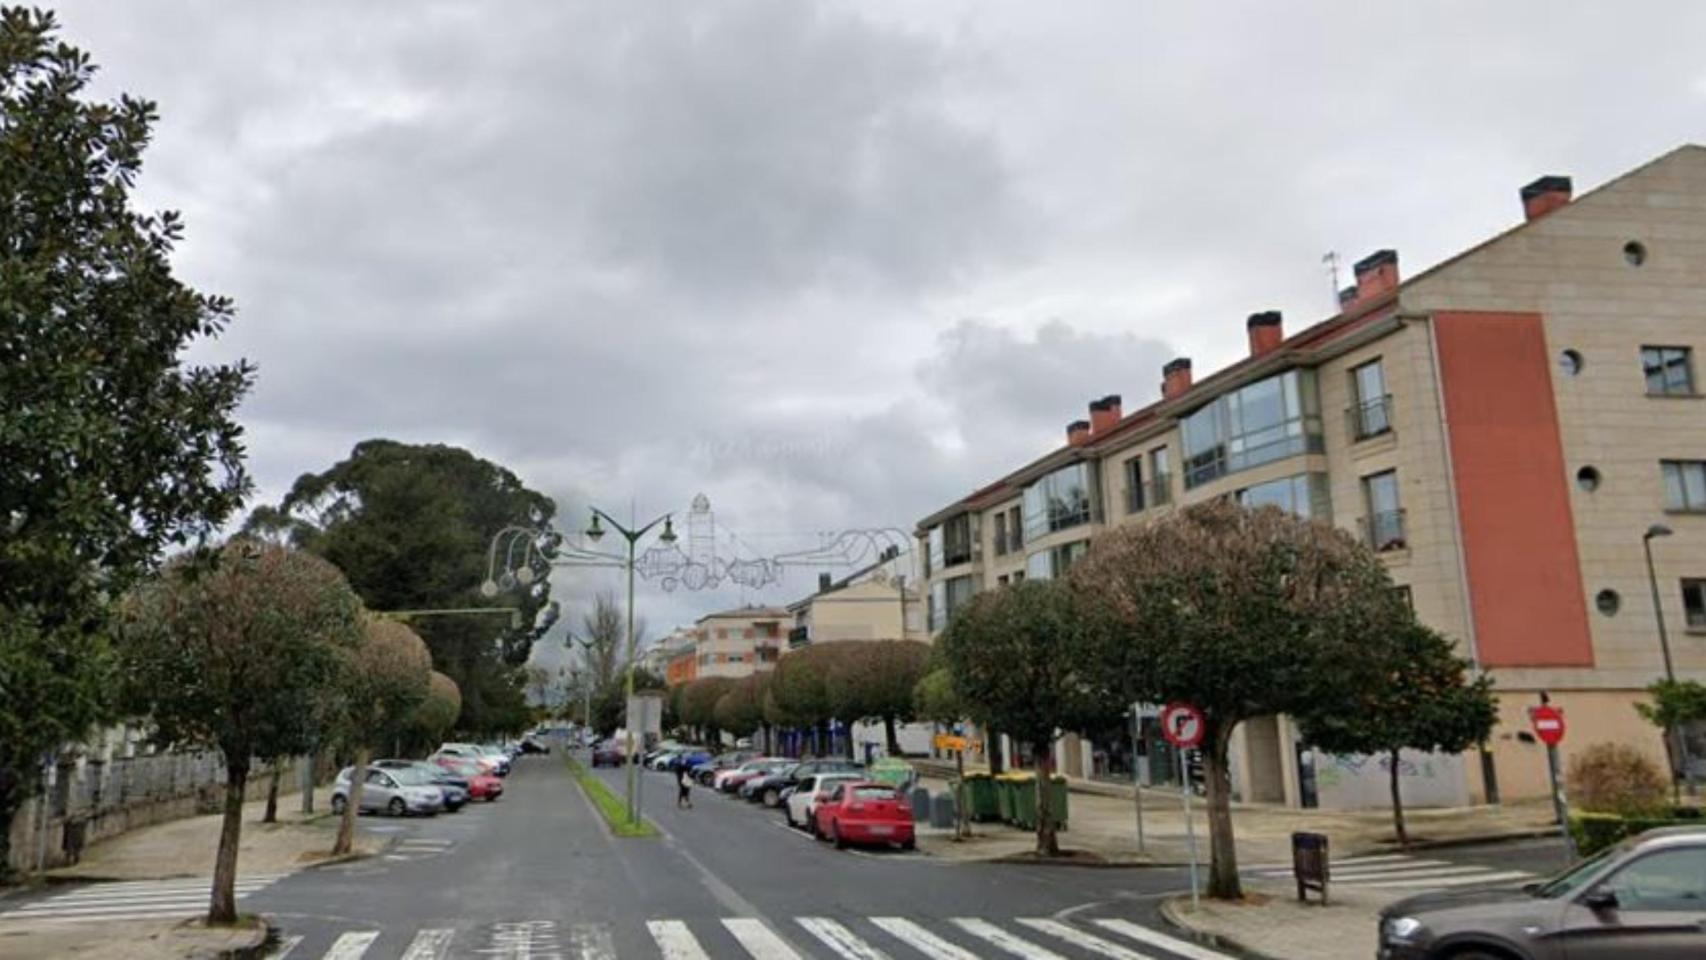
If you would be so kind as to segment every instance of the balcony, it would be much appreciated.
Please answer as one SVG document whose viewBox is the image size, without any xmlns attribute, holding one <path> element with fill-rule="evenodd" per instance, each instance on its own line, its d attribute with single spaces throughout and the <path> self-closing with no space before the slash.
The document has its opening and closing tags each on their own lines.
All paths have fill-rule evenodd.
<svg viewBox="0 0 1706 960">
<path fill-rule="evenodd" d="M 1391 395 L 1384 395 L 1347 408 L 1346 412 L 1348 427 L 1354 443 L 1391 433 L 1393 429 L 1393 401 Z"/>
<path fill-rule="evenodd" d="M 1404 509 L 1374 513 L 1361 520 L 1365 542 L 1376 552 L 1383 553 L 1408 549 L 1407 534 Z"/>
</svg>

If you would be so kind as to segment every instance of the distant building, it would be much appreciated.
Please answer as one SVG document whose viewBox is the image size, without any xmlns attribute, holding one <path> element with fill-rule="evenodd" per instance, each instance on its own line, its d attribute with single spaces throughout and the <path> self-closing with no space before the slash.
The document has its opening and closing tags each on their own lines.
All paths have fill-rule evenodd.
<svg viewBox="0 0 1706 960">
<path fill-rule="evenodd" d="M 691 677 L 741 677 L 772 669 L 780 656 L 785 639 L 786 626 L 793 621 L 789 610 L 775 607 L 746 606 L 705 616 L 696 622 L 694 630 L 694 663 Z"/>
<path fill-rule="evenodd" d="M 876 562 L 836 581 L 829 573 L 820 574 L 817 591 L 789 605 L 792 622 L 786 650 L 793 651 L 813 643 L 853 640 L 928 640 L 922 596 L 903 571 L 903 558 L 891 552 Z"/>
</svg>

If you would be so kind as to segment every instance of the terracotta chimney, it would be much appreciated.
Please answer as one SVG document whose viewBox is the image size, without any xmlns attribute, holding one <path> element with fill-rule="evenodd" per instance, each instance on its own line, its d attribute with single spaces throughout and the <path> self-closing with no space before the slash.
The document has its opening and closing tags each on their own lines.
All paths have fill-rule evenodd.
<svg viewBox="0 0 1706 960">
<path fill-rule="evenodd" d="M 1116 426 L 1121 418 L 1122 408 L 1122 398 L 1118 394 L 1105 396 L 1089 403 L 1090 426 L 1091 436 L 1099 436 Z"/>
<path fill-rule="evenodd" d="M 1356 288 L 1356 302 L 1365 302 L 1396 290 L 1399 284 L 1398 256 L 1393 249 L 1380 250 L 1355 264 Z"/>
<path fill-rule="evenodd" d="M 1354 286 L 1348 286 L 1339 290 L 1338 297 L 1339 306 L 1342 309 L 1348 308 L 1355 303 L 1357 296 L 1357 288 Z"/>
<path fill-rule="evenodd" d="M 1284 339 L 1281 311 L 1266 311 L 1250 315 L 1247 320 L 1247 330 L 1251 357 L 1260 356 L 1277 348 Z"/>
<path fill-rule="evenodd" d="M 1571 179 L 1566 176 L 1549 175 L 1541 177 L 1522 187 L 1520 193 L 1527 221 L 1534 221 L 1559 208 L 1568 204 L 1572 199 L 1573 187 Z"/>
<path fill-rule="evenodd" d="M 1086 420 L 1074 420 L 1067 425 L 1067 441 L 1070 446 L 1081 446 L 1088 442 L 1091 436 L 1091 423 Z"/>
<path fill-rule="evenodd" d="M 1180 357 L 1169 362 L 1163 366 L 1162 396 L 1164 400 L 1171 400 L 1185 393 L 1192 386 L 1192 366 L 1190 358 Z"/>
</svg>

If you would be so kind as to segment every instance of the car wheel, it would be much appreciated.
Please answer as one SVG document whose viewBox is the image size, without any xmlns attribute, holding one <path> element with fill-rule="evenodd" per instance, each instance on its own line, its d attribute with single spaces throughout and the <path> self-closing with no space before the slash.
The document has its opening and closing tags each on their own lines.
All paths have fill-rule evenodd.
<svg viewBox="0 0 1706 960">
<path fill-rule="evenodd" d="M 786 822 L 789 827 L 794 828 L 798 827 L 799 825 L 792 815 L 791 807 L 784 806 L 784 810 Z"/>
<path fill-rule="evenodd" d="M 404 803 L 402 797 L 392 797 L 391 802 L 385 805 L 385 812 L 394 817 L 401 817 L 409 812 L 409 808 L 408 804 Z"/>
<path fill-rule="evenodd" d="M 902 850 L 907 851 L 912 851 L 916 850 L 916 840 L 905 840 L 900 845 Z"/>
<path fill-rule="evenodd" d="M 831 839 L 836 849 L 843 850 L 847 848 L 847 842 L 840 830 L 838 822 L 832 824 L 832 835 Z"/>
<path fill-rule="evenodd" d="M 346 799 L 341 795 L 334 795 L 331 801 L 331 810 L 334 815 L 339 816 L 344 815 L 347 805 Z"/>
<path fill-rule="evenodd" d="M 766 790 L 763 796 L 763 803 L 766 807 L 773 808 L 779 805 L 780 797 L 779 792 L 776 788 L 771 788 Z"/>
</svg>

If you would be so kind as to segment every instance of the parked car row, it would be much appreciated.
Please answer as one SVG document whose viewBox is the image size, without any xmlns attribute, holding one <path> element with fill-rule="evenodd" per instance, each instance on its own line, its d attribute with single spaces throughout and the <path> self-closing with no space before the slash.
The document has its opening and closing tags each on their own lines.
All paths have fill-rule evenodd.
<svg viewBox="0 0 1706 960">
<path fill-rule="evenodd" d="M 862 764 L 842 758 L 798 759 L 752 755 L 748 750 L 729 751 L 688 765 L 684 759 L 696 755 L 697 748 L 679 748 L 674 754 L 660 753 L 653 758 L 652 769 L 686 771 L 697 782 L 717 792 L 782 811 L 787 824 L 844 848 L 850 844 L 895 845 L 908 850 L 915 848 L 916 836 L 910 806 L 896 786 L 872 781 Z"/>
<path fill-rule="evenodd" d="M 365 770 L 359 812 L 386 813 L 393 816 L 431 816 L 441 812 L 454 812 L 475 799 L 494 803 L 505 792 L 503 778 L 509 774 L 515 757 L 526 751 L 525 740 L 513 745 L 446 743 L 425 760 L 382 759 L 371 762 Z M 354 769 L 346 766 L 334 780 L 330 801 L 333 812 L 342 816 L 348 805 Z"/>
</svg>

